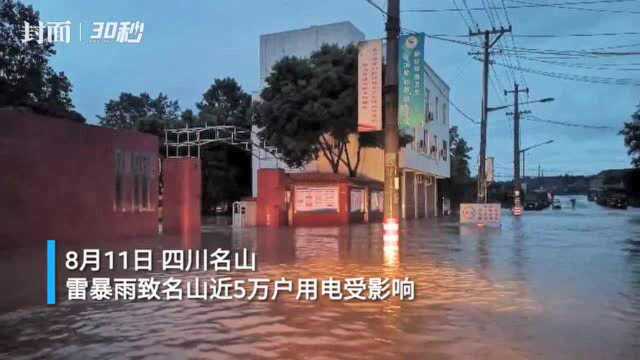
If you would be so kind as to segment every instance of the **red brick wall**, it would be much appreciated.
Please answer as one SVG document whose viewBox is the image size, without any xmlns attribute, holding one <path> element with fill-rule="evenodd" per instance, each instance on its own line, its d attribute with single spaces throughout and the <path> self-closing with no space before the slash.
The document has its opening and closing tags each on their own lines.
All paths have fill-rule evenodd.
<svg viewBox="0 0 640 360">
<path fill-rule="evenodd" d="M 179 237 L 184 240 L 199 241 L 201 234 L 201 168 L 200 160 L 196 158 L 170 158 L 163 160 L 163 233 L 169 235 L 174 235 Z"/>
<path fill-rule="evenodd" d="M 69 120 L 41 116 L 26 112 L 1 109 L 0 114 L 0 198 L 0 248 L 12 248 L 43 244 L 44 240 L 53 239 L 67 243 L 86 243 L 91 240 L 111 241 L 157 235 L 157 163 L 158 141 L 156 137 L 131 131 L 117 131 L 95 126 L 78 124 Z M 120 149 L 125 153 L 144 153 L 150 155 L 151 177 L 149 210 L 141 211 L 130 209 L 124 212 L 115 210 L 115 149 Z M 124 174 L 124 189 L 131 189 L 132 176 Z"/>
</svg>

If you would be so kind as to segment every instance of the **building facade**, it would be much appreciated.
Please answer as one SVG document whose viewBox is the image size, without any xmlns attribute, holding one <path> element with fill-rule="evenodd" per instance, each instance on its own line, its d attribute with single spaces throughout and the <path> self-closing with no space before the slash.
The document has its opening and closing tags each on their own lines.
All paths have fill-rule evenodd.
<svg viewBox="0 0 640 360">
<path fill-rule="evenodd" d="M 425 67 L 425 91 L 426 109 L 424 122 L 418 127 L 408 130 L 414 141 L 401 149 L 399 160 L 401 171 L 401 201 L 402 217 L 407 219 L 438 216 L 437 179 L 450 177 L 449 140 L 449 87 L 427 63 Z M 284 56 L 293 56 L 306 57 L 326 43 L 344 46 L 365 40 L 364 34 L 348 22 L 343 22 L 261 36 L 260 57 L 260 75 L 263 86 L 272 66 Z M 331 173 L 332 169 L 328 161 L 322 156 L 298 169 L 292 169 L 265 152 L 258 157 L 254 157 L 252 165 L 252 176 L 253 196 L 258 198 L 258 173 L 260 169 L 279 168 L 289 173 Z M 361 148 L 360 153 L 360 164 L 358 168 L 358 177 L 379 182 L 384 182 L 384 151 L 379 148 Z M 347 150 L 353 160 L 356 156 L 359 148 L 357 135 L 352 135 Z M 349 173 L 347 167 L 341 164 L 338 173 L 345 176 Z M 253 129 L 255 134 L 259 129 Z"/>
</svg>

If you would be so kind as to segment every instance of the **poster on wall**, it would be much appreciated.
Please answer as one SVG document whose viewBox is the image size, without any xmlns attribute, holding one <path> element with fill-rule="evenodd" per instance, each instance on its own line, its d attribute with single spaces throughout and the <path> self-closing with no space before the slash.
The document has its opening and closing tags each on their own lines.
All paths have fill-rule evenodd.
<svg viewBox="0 0 640 360">
<path fill-rule="evenodd" d="M 378 212 L 376 211 L 382 212 L 383 210 L 384 196 L 384 192 L 380 191 L 372 191 L 371 194 L 371 204 L 370 211 L 373 212 Z"/>
<path fill-rule="evenodd" d="M 369 41 L 361 42 L 358 47 L 358 132 L 378 131 L 382 129 L 382 40 L 371 40 Z"/>
<path fill-rule="evenodd" d="M 399 85 L 398 89 L 399 95 L 398 123 L 401 130 L 406 130 L 420 126 L 425 122 L 425 93 L 424 88 L 425 84 L 424 51 L 424 33 L 417 33 L 400 36 L 399 41 Z"/>
<path fill-rule="evenodd" d="M 365 198 L 365 193 L 363 189 L 351 189 L 350 194 L 350 212 L 364 212 L 365 210 L 365 206 L 364 202 Z"/>
<path fill-rule="evenodd" d="M 301 212 L 326 211 L 338 211 L 338 187 L 334 186 L 296 186 L 294 195 L 295 199 L 295 212 Z"/>
</svg>

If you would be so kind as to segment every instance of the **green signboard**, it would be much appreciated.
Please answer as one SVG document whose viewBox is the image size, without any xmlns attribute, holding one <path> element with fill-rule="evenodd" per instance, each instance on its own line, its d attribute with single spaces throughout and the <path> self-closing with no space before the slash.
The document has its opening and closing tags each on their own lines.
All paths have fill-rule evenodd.
<svg viewBox="0 0 640 360">
<path fill-rule="evenodd" d="M 398 122 L 400 129 L 404 130 L 416 127 L 422 125 L 425 119 L 424 70 L 424 33 L 401 35 L 399 41 L 399 105 Z"/>
</svg>

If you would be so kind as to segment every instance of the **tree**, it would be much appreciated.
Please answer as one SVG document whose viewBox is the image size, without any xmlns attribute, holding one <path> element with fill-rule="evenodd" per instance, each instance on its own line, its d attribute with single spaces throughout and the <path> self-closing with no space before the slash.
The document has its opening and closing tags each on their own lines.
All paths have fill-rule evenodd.
<svg viewBox="0 0 640 360">
<path fill-rule="evenodd" d="M 640 105 L 638 105 L 638 109 L 631 115 L 631 122 L 625 122 L 624 127 L 619 133 L 624 136 L 624 141 L 625 145 L 628 149 L 628 153 L 632 158 L 631 162 L 634 167 L 640 168 Z"/>
<path fill-rule="evenodd" d="M 257 105 L 255 123 L 260 128 L 259 137 L 277 149 L 289 166 L 299 167 L 322 155 L 329 163 L 334 173 L 338 172 L 341 164 L 347 168 L 350 176 L 355 177 L 360 163 L 360 155 L 363 147 L 383 147 L 383 132 L 358 134 L 356 151 L 349 151 L 348 145 L 351 140 L 355 140 L 357 132 L 357 50 L 356 46 L 339 47 L 335 45 L 323 45 L 321 49 L 311 54 L 310 58 L 285 57 L 275 64 L 270 75 L 266 80 L 267 85 L 261 93 L 262 102 Z M 401 146 L 411 141 L 412 137 L 404 135 L 401 139 Z"/>
<path fill-rule="evenodd" d="M 109 100 L 105 105 L 105 112 L 104 116 L 98 116 L 99 124 L 103 126 L 118 129 L 132 129 L 162 137 L 164 128 L 169 128 L 181 125 L 179 119 L 180 119 L 178 102 L 170 100 L 167 95 L 160 93 L 156 98 L 152 98 L 148 93 L 141 93 L 139 96 L 124 92 L 119 95 L 118 100 Z"/>
<path fill-rule="evenodd" d="M 73 111 L 73 106 L 70 94 L 72 90 L 71 84 L 64 72 L 55 72 L 48 62 L 49 57 L 55 54 L 53 43 L 45 41 L 39 44 L 36 39 L 24 43 L 24 23 L 39 24 L 39 13 L 30 6 L 11 0 L 0 0 L 0 106 L 28 106 L 40 113 L 69 118 L 81 122 L 85 121 L 81 115 Z M 47 39 L 47 29 L 44 28 L 44 38 Z"/>
<path fill-rule="evenodd" d="M 203 95 L 203 99 L 196 104 L 199 111 L 199 117 L 204 124 L 217 125 L 233 125 L 246 128 L 250 128 L 251 124 L 250 114 L 251 100 L 251 96 L 245 92 L 233 78 L 226 78 L 222 79 L 215 79 L 213 84 L 210 87 Z"/>
<path fill-rule="evenodd" d="M 259 137 L 270 145 L 275 147 L 289 166 L 294 167 L 299 167 L 316 158 L 320 149 L 320 138 L 327 130 L 327 125 L 322 123 L 324 113 L 317 103 L 321 95 L 310 84 L 313 78 L 312 68 L 309 60 L 295 57 L 284 57 L 273 66 L 272 72 L 266 79 L 267 85 L 261 93 L 262 102 L 258 104 L 254 123 L 260 128 Z"/>
<path fill-rule="evenodd" d="M 469 160 L 470 158 L 469 153 L 473 150 L 459 134 L 457 126 L 452 126 L 449 131 L 450 157 L 450 177 L 454 184 L 462 184 L 466 182 L 470 179 Z"/>
<path fill-rule="evenodd" d="M 251 193 L 251 154 L 234 146 L 223 143 L 214 143 L 201 149 L 203 189 L 202 193 L 203 211 L 208 211 L 219 203 L 236 200 Z M 232 125 L 247 129 L 251 129 L 251 98 L 233 78 L 226 78 L 222 79 L 214 79 L 213 83 L 202 96 L 202 100 L 195 105 L 199 111 L 197 122 L 208 125 Z M 184 121 L 196 121 L 196 118 L 185 111 L 182 116 Z"/>
</svg>

